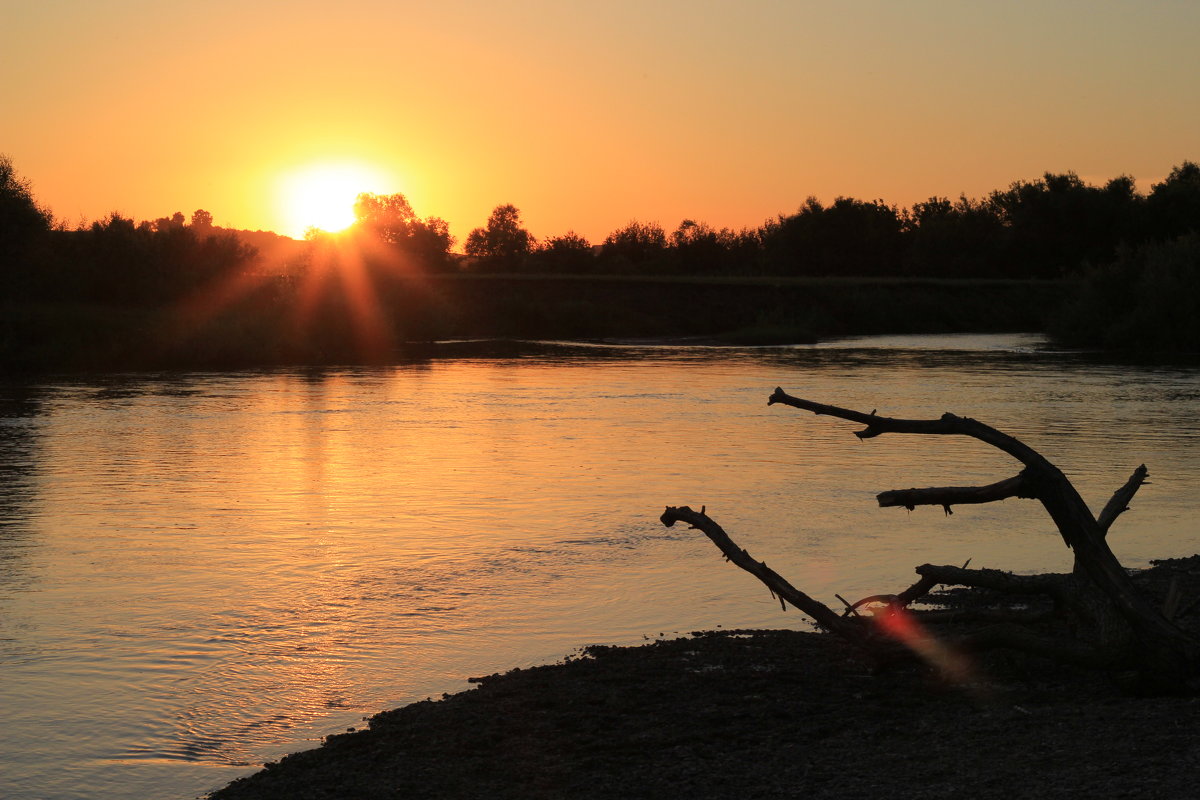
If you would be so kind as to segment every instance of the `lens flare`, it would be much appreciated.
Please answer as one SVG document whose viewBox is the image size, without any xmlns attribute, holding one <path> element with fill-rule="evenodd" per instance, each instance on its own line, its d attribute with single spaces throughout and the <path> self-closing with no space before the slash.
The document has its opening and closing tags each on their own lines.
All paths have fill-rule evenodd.
<svg viewBox="0 0 1200 800">
<path fill-rule="evenodd" d="M 908 610 L 898 605 L 890 605 L 877 611 L 871 619 L 886 635 L 900 642 L 933 668 L 948 682 L 968 689 L 979 682 L 970 659 L 963 653 L 943 642 L 934 635 Z"/>
</svg>

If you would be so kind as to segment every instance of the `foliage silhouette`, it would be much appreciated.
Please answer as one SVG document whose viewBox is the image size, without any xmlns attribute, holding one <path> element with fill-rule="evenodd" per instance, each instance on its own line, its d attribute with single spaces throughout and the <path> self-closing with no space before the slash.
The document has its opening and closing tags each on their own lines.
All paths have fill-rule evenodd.
<svg viewBox="0 0 1200 800">
<path fill-rule="evenodd" d="M 610 233 L 604 241 L 601 252 L 601 261 L 606 271 L 621 273 L 639 272 L 643 273 L 656 271 L 664 265 L 667 247 L 667 239 L 664 229 L 656 222 L 645 223 L 634 220 L 626 225 Z"/>
<path fill-rule="evenodd" d="M 1091 271 L 1077 297 L 1052 322 L 1051 333 L 1066 344 L 1121 350 L 1200 353 L 1200 234 L 1192 233 L 1167 242 L 1151 242 L 1134 249 L 1124 248 L 1113 262 Z"/>
<path fill-rule="evenodd" d="M 902 270 L 905 274 L 942 277 L 1003 277 L 1009 272 L 1008 264 L 1001 254 L 1007 231 L 1001 220 L 986 203 L 961 196 L 957 201 L 937 197 L 915 204 L 905 217 L 904 224 L 908 245 Z"/>
<path fill-rule="evenodd" d="M 1072 172 L 1062 174 L 1046 173 L 1039 181 L 1014 183 L 1007 190 L 993 192 L 988 201 L 1007 233 L 1002 253 L 1011 270 L 1019 270 L 1022 277 L 1057 278 L 1078 270 L 1083 263 L 1092 263 L 1112 256 L 1117 246 L 1135 231 L 1137 197 L 1132 179 L 1122 176 L 1111 181 L 1103 188 L 1086 185 Z"/>
<path fill-rule="evenodd" d="M 18 176 L 10 158 L 0 155 L 0 278 L 6 290 L 16 295 L 22 295 L 29 291 L 34 275 L 30 260 L 39 246 L 43 244 L 50 230 L 52 219 L 50 213 L 39 206 L 35 201 L 28 181 Z"/>
<path fill-rule="evenodd" d="M 198 209 L 192 213 L 190 224 L 194 231 L 198 235 L 205 235 L 212 232 L 213 224 L 213 217 L 211 213 L 202 209 Z"/>
<path fill-rule="evenodd" d="M 897 274 L 902 260 L 904 242 L 902 220 L 897 210 L 879 201 L 867 202 L 840 196 L 827 208 L 816 197 L 809 197 L 797 214 L 766 224 L 762 232 L 764 255 L 769 273 L 795 275 L 849 275 L 860 276 Z"/>
<path fill-rule="evenodd" d="M 812 196 L 794 212 L 739 232 L 686 218 L 669 234 L 658 223 L 634 220 L 607 235 L 599 247 L 572 231 L 537 242 L 512 204 L 501 205 L 464 242 L 467 259 L 450 251 L 455 242 L 444 219 L 417 217 L 405 195 L 359 195 L 355 222 L 346 233 L 299 242 L 265 231 L 231 231 L 215 226 L 210 211 L 178 212 L 141 223 L 116 213 L 72 230 L 57 224 L 7 158 L 0 155 L 0 272 L 9 327 L 0 330 L 0 358 L 35 364 L 41 341 L 79 344 L 80 353 L 106 337 L 79 320 L 112 325 L 122 343 L 137 339 L 124 312 L 182 319 L 183 309 L 226 303 L 205 322 L 175 326 L 215 343 L 179 360 L 256 359 L 262 361 L 315 362 L 359 359 L 364 313 L 375 327 L 376 358 L 395 341 L 467 335 L 576 336 L 717 335 L 749 342 L 808 340 L 815 335 L 1041 327 L 1065 277 L 1083 287 L 1076 301 L 1056 315 L 1050 330 L 1064 341 L 1092 346 L 1196 351 L 1197 238 L 1200 232 L 1200 165 L 1185 160 L 1144 196 L 1127 175 L 1093 186 L 1069 172 L 1014 183 L 981 199 L 932 197 L 907 209 L 843 196 L 826 205 Z M 411 280 L 444 271 L 448 278 L 496 278 L 496 273 L 530 272 L 587 279 L 536 288 L 530 282 L 476 286 Z M 664 317 L 665 290 L 648 290 L 645 281 L 693 281 L 687 296 L 701 316 L 682 310 Z M 35 312 L 19 304 L 42 304 L 72 318 L 56 332 L 11 323 Z M 947 288 L 929 281 L 999 279 L 1047 281 L 1042 285 L 980 293 L 980 283 Z M 843 281 L 780 291 L 775 281 Z M 76 311 L 81 303 L 113 309 Z"/>
<path fill-rule="evenodd" d="M 370 237 L 391 247 L 399 254 L 419 267 L 436 270 L 445 269 L 449 263 L 449 252 L 454 240 L 445 221 L 437 217 L 430 217 L 423 220 L 417 217 L 404 194 L 379 195 L 364 193 L 359 195 L 354 206 L 355 222 L 353 232 Z"/>
<path fill-rule="evenodd" d="M 1147 239 L 1162 241 L 1188 234 L 1200 232 L 1200 166 L 1193 162 L 1186 161 L 1174 168 L 1164 181 L 1154 185 L 1146 201 Z"/>
<path fill-rule="evenodd" d="M 62 280 L 45 289 L 73 300 L 149 306 L 175 302 L 187 295 L 248 267 L 254 260 L 255 252 L 230 233 L 214 234 L 211 228 L 195 229 L 184 224 L 182 213 L 139 224 L 115 213 L 83 230 L 60 232 L 54 269 Z"/>
<path fill-rule="evenodd" d="M 492 212 L 485 227 L 472 230 L 465 242 L 465 254 L 478 259 L 477 268 L 482 271 L 501 272 L 520 271 L 537 241 L 522 225 L 519 210 L 513 204 L 504 204 L 496 207 Z"/>
<path fill-rule="evenodd" d="M 547 273 L 578 274 L 588 274 L 595 271 L 597 260 L 591 243 L 584 237 L 571 230 L 562 235 L 549 237 L 537 245 L 532 252 L 530 261 L 535 271 Z"/>
<path fill-rule="evenodd" d="M 670 236 L 671 271 L 680 274 L 737 274 L 739 260 L 745 259 L 751 262 L 758 245 L 757 237 L 753 232 L 747 231 L 736 233 L 727 228 L 717 230 L 706 223 L 685 218 Z"/>
</svg>

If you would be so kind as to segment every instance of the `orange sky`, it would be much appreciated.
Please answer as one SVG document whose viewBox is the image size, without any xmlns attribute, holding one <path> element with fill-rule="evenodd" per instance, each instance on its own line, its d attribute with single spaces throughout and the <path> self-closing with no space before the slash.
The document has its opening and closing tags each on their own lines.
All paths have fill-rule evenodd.
<svg viewBox="0 0 1200 800">
<path fill-rule="evenodd" d="M 419 216 L 442 215 L 460 242 L 499 203 L 517 204 L 531 232 L 542 237 L 573 229 L 595 241 L 633 218 L 658 221 L 670 230 L 685 216 L 736 229 L 797 208 L 807 195 L 829 200 L 839 194 L 906 205 L 935 194 L 978 196 L 1017 180 L 1070 169 L 1093 183 L 1129 173 L 1145 188 L 1185 159 L 1200 160 L 1200 3 L 1180 2 L 777 2 L 450 2 L 435 4 L 382 0 L 173 3 L 126 0 L 15 0 L 5 4 L 0 96 L 0 147 L 56 216 L 71 225 L 116 211 L 141 219 L 206 208 L 220 225 L 294 233 L 280 208 L 279 188 L 290 172 L 329 162 L 364 164 L 382 176 L 365 190 L 405 192 Z"/>
</svg>

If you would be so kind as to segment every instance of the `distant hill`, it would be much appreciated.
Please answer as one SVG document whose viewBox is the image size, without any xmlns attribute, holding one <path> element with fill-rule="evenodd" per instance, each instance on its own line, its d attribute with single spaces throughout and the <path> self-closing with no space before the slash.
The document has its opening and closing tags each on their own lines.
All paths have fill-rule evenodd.
<svg viewBox="0 0 1200 800">
<path fill-rule="evenodd" d="M 286 265 L 296 260 L 304 254 L 306 242 L 270 231 L 258 230 L 252 231 L 227 228 L 213 227 L 213 233 L 232 234 L 245 244 L 253 247 L 258 251 L 260 264 L 265 268 Z"/>
</svg>

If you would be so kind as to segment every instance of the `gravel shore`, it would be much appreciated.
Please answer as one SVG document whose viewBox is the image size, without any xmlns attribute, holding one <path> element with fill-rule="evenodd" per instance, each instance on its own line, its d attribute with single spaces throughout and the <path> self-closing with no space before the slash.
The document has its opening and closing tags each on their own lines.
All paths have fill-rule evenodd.
<svg viewBox="0 0 1200 800">
<path fill-rule="evenodd" d="M 712 798 L 922 798 L 958 795 L 977 798 L 1181 798 L 1200 794 L 1200 699 L 1188 697 L 1142 698 L 1124 696 L 1106 676 L 1070 670 L 1032 656 L 998 653 L 977 660 L 966 683 L 948 685 L 918 664 L 874 670 L 832 635 L 800 631 L 716 631 L 634 647 L 592 647 L 558 664 L 477 678 L 477 689 L 377 714 L 366 729 L 330 737 L 322 747 L 290 756 L 211 795 L 212 800 L 338 798 Z M 1137 578 L 1151 595 L 1161 594 L 1172 575 L 1181 579 L 1185 603 L 1200 597 L 1200 557 L 1165 562 Z M 1182 620 L 1195 627 L 1195 612 Z"/>
</svg>

